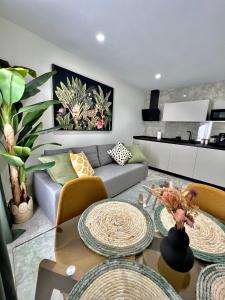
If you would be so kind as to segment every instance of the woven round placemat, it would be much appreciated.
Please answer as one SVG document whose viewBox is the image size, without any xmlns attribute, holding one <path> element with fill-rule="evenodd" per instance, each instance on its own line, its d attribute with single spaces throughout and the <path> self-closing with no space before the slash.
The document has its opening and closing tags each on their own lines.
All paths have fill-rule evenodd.
<svg viewBox="0 0 225 300">
<path fill-rule="evenodd" d="M 210 299 L 211 300 L 224 300 L 225 298 L 225 264 L 214 264 L 209 266 L 208 266 L 201 271 L 198 278 L 196 292 L 196 300 Z"/>
<path fill-rule="evenodd" d="M 141 265 L 136 262 L 123 259 L 112 259 L 114 260 L 109 260 L 95 267 L 84 276 L 74 287 L 69 296 L 68 300 L 97 300 L 101 299 L 108 300 L 146 300 L 150 299 L 165 300 L 181 300 L 181 297 L 177 294 L 173 288 L 162 276 L 151 269 L 143 265 Z"/>
<path fill-rule="evenodd" d="M 191 247 L 195 257 L 209 262 L 225 262 L 225 225 L 220 222 L 216 219 L 210 215 L 200 210 L 195 218 L 194 228 L 192 228 L 187 225 L 185 227 L 187 233 L 190 239 L 190 247 Z M 174 226 L 175 222 L 171 214 L 169 214 L 165 207 L 161 203 L 155 211 L 154 217 L 155 223 L 159 231 L 165 236 L 166 236 L 170 228 Z"/>
<path fill-rule="evenodd" d="M 152 241 L 154 236 L 154 228 L 152 220 L 149 214 L 135 205 L 131 204 L 127 201 L 113 200 L 103 200 L 89 206 L 83 213 L 80 218 L 78 225 L 78 229 L 80 236 L 83 241 L 89 248 L 98 253 L 107 257 L 113 256 L 118 257 L 122 257 L 137 254 L 147 248 Z"/>
</svg>

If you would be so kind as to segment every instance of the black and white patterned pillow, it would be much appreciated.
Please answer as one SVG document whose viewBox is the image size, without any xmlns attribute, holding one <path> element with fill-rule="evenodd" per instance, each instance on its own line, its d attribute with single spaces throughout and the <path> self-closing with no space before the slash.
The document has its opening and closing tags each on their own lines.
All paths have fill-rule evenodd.
<svg viewBox="0 0 225 300">
<path fill-rule="evenodd" d="M 124 166 L 127 161 L 132 157 L 132 154 L 122 143 L 118 142 L 115 147 L 114 147 L 106 152 L 114 159 L 116 163 L 122 166 Z"/>
</svg>

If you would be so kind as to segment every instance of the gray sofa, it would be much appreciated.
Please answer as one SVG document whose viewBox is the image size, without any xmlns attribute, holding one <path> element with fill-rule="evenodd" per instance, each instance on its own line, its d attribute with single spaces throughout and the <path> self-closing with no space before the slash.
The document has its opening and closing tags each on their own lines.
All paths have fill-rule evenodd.
<svg viewBox="0 0 225 300">
<path fill-rule="evenodd" d="M 86 155 L 95 171 L 95 176 L 101 177 L 108 191 L 109 197 L 113 197 L 146 178 L 148 170 L 148 166 L 147 163 L 127 164 L 124 166 L 120 166 L 114 162 L 107 152 L 110 149 L 116 144 L 106 144 L 104 145 L 97 145 L 72 148 L 74 147 L 54 150 L 45 150 L 43 154 L 49 156 L 70 151 L 77 153 L 83 151 Z M 33 189 L 35 198 L 39 205 L 52 223 L 55 223 L 59 196 L 62 186 L 52 180 L 46 171 L 34 172 L 33 179 Z"/>
</svg>

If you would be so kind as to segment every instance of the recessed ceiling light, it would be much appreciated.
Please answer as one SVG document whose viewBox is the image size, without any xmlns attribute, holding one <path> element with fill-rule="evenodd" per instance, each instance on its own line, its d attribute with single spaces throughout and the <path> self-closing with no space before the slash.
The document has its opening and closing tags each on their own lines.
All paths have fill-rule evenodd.
<svg viewBox="0 0 225 300">
<path fill-rule="evenodd" d="M 161 78 L 161 74 L 159 73 L 155 75 L 155 79 L 160 79 Z"/>
<path fill-rule="evenodd" d="M 187 97 L 187 95 L 185 94 L 183 94 L 183 97 Z"/>
<path fill-rule="evenodd" d="M 105 39 L 105 38 L 104 34 L 100 33 L 98 33 L 97 35 L 96 33 L 96 38 L 99 43 L 103 43 Z"/>
</svg>

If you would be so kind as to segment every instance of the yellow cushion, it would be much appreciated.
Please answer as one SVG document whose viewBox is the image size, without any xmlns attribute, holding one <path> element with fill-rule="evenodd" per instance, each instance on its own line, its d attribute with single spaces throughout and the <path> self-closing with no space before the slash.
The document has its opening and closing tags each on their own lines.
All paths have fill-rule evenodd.
<svg viewBox="0 0 225 300">
<path fill-rule="evenodd" d="M 89 162 L 86 156 L 83 152 L 77 154 L 71 153 L 70 154 L 70 159 L 73 167 L 78 177 L 87 176 L 92 176 L 94 175 L 94 171 Z"/>
</svg>

